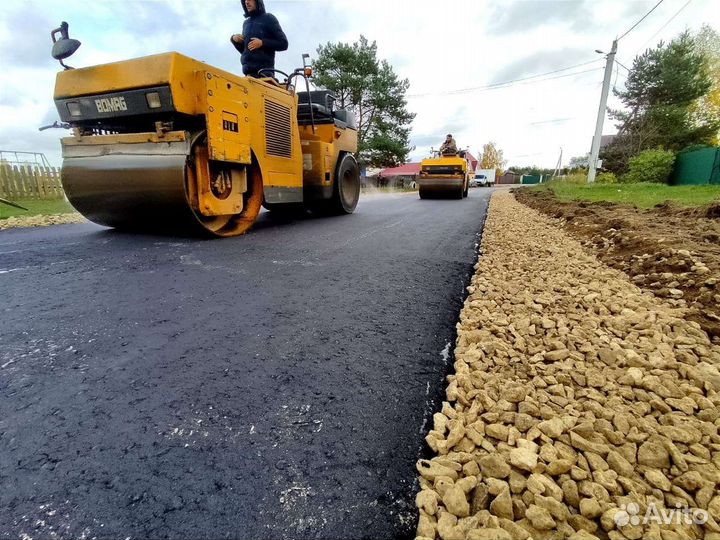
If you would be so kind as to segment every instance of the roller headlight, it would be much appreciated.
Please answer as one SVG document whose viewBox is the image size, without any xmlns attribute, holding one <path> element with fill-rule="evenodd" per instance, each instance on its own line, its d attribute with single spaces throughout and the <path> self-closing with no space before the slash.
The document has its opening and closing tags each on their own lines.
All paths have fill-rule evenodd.
<svg viewBox="0 0 720 540">
<path fill-rule="evenodd" d="M 146 100 L 149 108 L 154 109 L 161 108 L 162 105 L 159 93 L 157 92 L 147 92 L 146 95 Z"/>
<path fill-rule="evenodd" d="M 78 117 L 82 116 L 82 113 L 79 102 L 68 102 L 67 104 L 67 108 L 71 117 Z"/>
</svg>

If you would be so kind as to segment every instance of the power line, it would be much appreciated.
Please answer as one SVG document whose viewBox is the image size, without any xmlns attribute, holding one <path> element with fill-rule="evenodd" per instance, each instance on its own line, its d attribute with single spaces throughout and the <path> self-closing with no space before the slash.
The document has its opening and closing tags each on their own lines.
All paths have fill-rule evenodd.
<svg viewBox="0 0 720 540">
<path fill-rule="evenodd" d="M 598 59 L 594 59 L 586 62 L 563 68 L 558 69 L 540 74 L 530 76 L 510 81 L 506 81 L 505 83 L 495 83 L 492 85 L 500 85 L 515 82 L 527 80 L 544 76 L 580 67 L 591 64 L 598 61 Z"/>
<path fill-rule="evenodd" d="M 618 41 L 624 37 L 640 24 L 643 20 L 653 12 L 664 0 L 659 0 L 655 6 L 651 9 L 632 26 L 618 38 L 617 37 L 617 41 Z"/>
<path fill-rule="evenodd" d="M 461 89 L 445 92 L 447 94 L 456 94 L 467 93 L 478 90 L 490 90 L 498 88 L 507 88 L 516 84 L 521 85 L 538 83 L 561 78 L 574 76 L 599 70 L 602 67 L 597 67 L 589 69 L 566 74 L 558 75 L 535 80 L 526 80 L 520 79 L 516 81 L 512 81 L 511 83 L 499 83 L 496 85 L 489 85 L 486 87 L 471 88 L 465 89 Z"/>
<path fill-rule="evenodd" d="M 688 0 L 685 4 L 660 27 L 636 52 L 635 55 L 636 55 L 651 41 L 663 30 L 692 2 L 692 0 Z"/>
<path fill-rule="evenodd" d="M 535 125 L 546 124 L 557 123 L 566 122 L 573 119 L 578 118 L 576 117 L 564 117 L 562 118 L 558 118 L 538 121 L 532 122 L 531 121 L 529 125 Z"/>
<path fill-rule="evenodd" d="M 676 11 L 657 31 L 653 33 L 651 37 L 646 40 L 643 45 L 638 48 L 633 54 L 633 57 L 635 57 L 661 32 L 692 2 L 692 0 L 687 0 L 687 2 Z M 623 67 L 627 69 L 624 65 Z"/>
<path fill-rule="evenodd" d="M 601 68 L 598 67 L 571 73 L 550 77 L 545 76 L 594 63 L 599 60 L 593 60 L 587 62 L 559 69 L 544 73 L 517 79 L 496 83 L 490 85 L 475 87 L 471 87 L 440 92 L 434 92 L 418 94 L 411 94 L 406 97 L 424 97 L 434 95 L 448 95 L 469 93 L 477 91 L 482 91 L 506 88 L 516 84 L 530 84 L 547 81 L 559 78 L 577 75 L 594 71 Z M 547 77 L 542 79 L 539 77 Z"/>
<path fill-rule="evenodd" d="M 525 77 L 478 87 L 472 87 L 463 89 L 453 90 L 444 93 L 456 93 L 477 90 L 483 90 L 512 84 L 519 82 L 546 76 L 552 74 L 587 65 L 599 61 L 596 59 L 590 61 L 543 73 Z M 425 94 L 418 94 L 407 97 L 415 97 L 427 95 L 432 95 L 437 93 L 427 93 Z"/>
<path fill-rule="evenodd" d="M 624 65 L 615 58 L 615 63 L 619 65 L 619 66 L 624 68 L 626 71 L 630 72 L 631 70 Z"/>
</svg>

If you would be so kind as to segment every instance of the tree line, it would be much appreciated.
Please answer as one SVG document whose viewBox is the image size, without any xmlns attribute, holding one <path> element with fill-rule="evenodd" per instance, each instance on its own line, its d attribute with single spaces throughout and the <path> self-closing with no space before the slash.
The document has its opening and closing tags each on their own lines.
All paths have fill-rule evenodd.
<svg viewBox="0 0 720 540">
<path fill-rule="evenodd" d="M 612 89 L 622 104 L 621 108 L 608 110 L 619 131 L 610 144 L 603 147 L 600 154 L 606 174 L 604 178 L 613 181 L 617 177 L 638 180 L 637 170 L 656 167 L 659 175 L 650 179 L 664 181 L 670 173 L 675 156 L 678 152 L 698 147 L 717 145 L 720 126 L 720 36 L 710 25 L 704 25 L 696 34 L 684 32 L 668 43 L 662 42 L 634 58 L 623 89 Z M 409 111 L 406 94 L 410 84 L 408 80 L 399 77 L 388 62 L 377 57 L 377 43 L 361 35 L 355 43 L 329 43 L 318 46 L 314 80 L 317 86 L 333 91 L 338 96 L 338 106 L 352 110 L 358 122 L 358 158 L 367 167 L 389 167 L 404 163 L 414 148 L 410 144 L 411 124 L 416 115 Z M 506 164 L 501 151 L 492 141 L 484 145 L 479 160 L 479 168 L 494 168 L 501 174 Z M 527 174 L 551 174 L 553 170 L 531 166 L 527 167 L 509 167 L 515 172 Z M 587 168 L 587 155 L 570 159 L 569 169 Z"/>
</svg>

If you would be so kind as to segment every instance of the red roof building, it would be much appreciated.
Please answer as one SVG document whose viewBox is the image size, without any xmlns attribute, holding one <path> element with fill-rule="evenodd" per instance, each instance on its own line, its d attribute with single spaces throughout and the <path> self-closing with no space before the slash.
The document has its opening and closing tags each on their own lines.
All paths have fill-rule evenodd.
<svg viewBox="0 0 720 540">
<path fill-rule="evenodd" d="M 383 169 L 378 175 L 380 177 L 405 176 L 409 176 L 418 175 L 420 171 L 421 164 L 419 163 L 407 163 L 402 165 L 398 167 Z"/>
<path fill-rule="evenodd" d="M 397 167 L 384 169 L 378 174 L 378 178 L 385 178 L 397 176 L 412 176 L 420 174 L 421 163 L 417 162 L 418 163 L 407 163 Z M 477 168 L 478 160 L 470 152 L 466 152 L 465 156 L 469 163 L 473 172 Z"/>
<path fill-rule="evenodd" d="M 465 155 L 466 159 L 468 160 L 473 171 L 477 168 L 478 163 L 478 159 L 476 158 L 468 151 Z"/>
</svg>

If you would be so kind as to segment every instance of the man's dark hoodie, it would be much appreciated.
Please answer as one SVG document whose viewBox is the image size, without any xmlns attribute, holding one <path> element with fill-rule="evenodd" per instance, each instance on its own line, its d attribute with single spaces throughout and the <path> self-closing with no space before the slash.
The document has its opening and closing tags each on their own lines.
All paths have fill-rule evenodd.
<svg viewBox="0 0 720 540">
<path fill-rule="evenodd" d="M 241 54 L 242 69 L 245 75 L 256 76 L 258 71 L 263 68 L 275 68 L 275 51 L 286 51 L 288 47 L 287 38 L 275 16 L 266 12 L 263 0 L 256 0 L 257 8 L 249 14 L 243 0 L 242 4 L 246 19 L 243 25 L 242 34 L 244 38 L 243 42 L 237 43 L 231 40 L 232 44 Z M 251 51 L 246 47 L 253 38 L 262 39 L 263 45 L 259 48 Z"/>
</svg>

